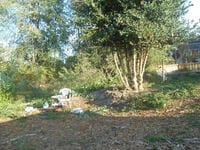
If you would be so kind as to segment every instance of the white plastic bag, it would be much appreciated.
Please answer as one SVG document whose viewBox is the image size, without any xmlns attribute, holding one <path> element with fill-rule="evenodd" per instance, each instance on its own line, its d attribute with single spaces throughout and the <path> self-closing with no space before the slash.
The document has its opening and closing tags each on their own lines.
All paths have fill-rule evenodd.
<svg viewBox="0 0 200 150">
<path fill-rule="evenodd" d="M 83 113 L 83 109 L 81 108 L 74 108 L 74 110 L 73 108 L 71 112 L 77 114 L 82 114 Z"/>
</svg>

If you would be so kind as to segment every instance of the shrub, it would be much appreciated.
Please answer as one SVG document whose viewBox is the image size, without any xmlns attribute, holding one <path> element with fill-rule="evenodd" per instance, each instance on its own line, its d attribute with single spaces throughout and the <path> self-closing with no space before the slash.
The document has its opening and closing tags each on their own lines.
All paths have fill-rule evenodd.
<svg viewBox="0 0 200 150">
<path fill-rule="evenodd" d="M 129 99 L 125 104 L 124 109 L 123 107 L 123 111 L 127 111 L 132 110 L 132 111 L 144 109 L 157 109 L 164 108 L 167 104 L 170 98 L 169 95 L 161 92 L 156 92 L 158 93 L 151 93 L 143 94 L 131 97 Z"/>
<path fill-rule="evenodd" d="M 0 102 L 2 102 L 10 99 L 11 97 L 11 96 L 10 92 L 8 92 L 2 89 L 0 89 Z"/>
<path fill-rule="evenodd" d="M 20 102 L 18 101 L 14 101 L 11 96 L 12 95 L 6 92 L 6 94 L 4 91 L 0 90 L 0 117 L 8 117 L 15 118 L 20 116 L 20 110 L 22 110 L 24 108 Z"/>
<path fill-rule="evenodd" d="M 190 91 L 186 89 L 176 89 L 174 90 L 169 92 L 169 96 L 170 95 L 172 99 L 184 99 L 191 96 L 191 91 Z"/>
<path fill-rule="evenodd" d="M 82 54 L 81 56 L 77 56 L 77 59 L 75 63 L 69 68 L 66 67 L 64 68 L 59 72 L 60 78 L 59 86 L 67 86 L 71 88 L 81 94 L 86 95 L 92 91 L 102 88 L 108 87 L 111 83 L 116 84 L 118 83 L 118 78 L 115 76 L 111 76 L 105 75 L 105 74 L 102 70 L 98 68 L 93 64 L 92 63 L 89 57 L 85 54 L 84 55 Z"/>
<path fill-rule="evenodd" d="M 145 106 L 143 107 L 148 109 L 151 108 L 164 108 L 166 105 L 169 99 L 169 96 L 167 94 L 163 93 L 153 93 L 145 95 L 143 97 L 142 105 Z"/>
</svg>

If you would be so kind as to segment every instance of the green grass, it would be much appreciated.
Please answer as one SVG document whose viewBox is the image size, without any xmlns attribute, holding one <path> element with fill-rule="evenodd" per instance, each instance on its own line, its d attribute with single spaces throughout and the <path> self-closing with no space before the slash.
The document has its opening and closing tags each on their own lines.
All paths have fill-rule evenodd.
<svg viewBox="0 0 200 150">
<path fill-rule="evenodd" d="M 169 95 L 171 99 L 181 99 L 192 98 L 198 96 L 199 96 L 200 84 L 199 85 L 200 79 L 200 75 L 197 73 L 189 73 L 187 74 L 183 74 L 173 75 L 169 76 L 168 80 L 160 84 L 158 84 L 154 87 L 159 91 L 161 91 Z"/>
<path fill-rule="evenodd" d="M 181 74 L 175 75 L 170 75 L 166 81 L 162 82 L 162 80 L 157 75 L 148 73 L 147 77 L 148 81 L 146 84 L 151 91 L 133 95 L 125 102 L 124 107 L 120 110 L 123 111 L 134 111 L 144 109 L 161 109 L 165 107 L 166 107 L 170 100 L 177 100 L 194 99 L 200 97 L 199 90 L 200 92 L 200 74 L 196 73 Z M 194 108 L 199 109 L 199 105 Z"/>
<path fill-rule="evenodd" d="M 18 140 L 17 142 L 17 146 L 19 150 L 35 150 L 35 146 L 30 142 L 26 140 Z"/>
<path fill-rule="evenodd" d="M 52 120 L 57 119 L 63 119 L 68 115 L 69 115 L 70 112 L 45 112 L 41 114 L 41 117 L 44 119 L 54 119 Z"/>
<path fill-rule="evenodd" d="M 99 116 L 109 116 L 110 114 L 110 109 L 106 106 L 100 106 L 102 107 L 98 106 L 100 107 L 92 107 L 88 110 L 87 110 L 84 112 L 78 115 L 80 118 L 91 118 Z"/>
<path fill-rule="evenodd" d="M 167 80 L 163 82 L 157 75 L 148 73 L 148 77 L 145 78 L 148 79 L 148 85 L 151 91 L 143 93 L 137 94 L 132 95 L 125 103 L 115 110 L 124 111 L 135 111 L 143 109 L 161 109 L 167 106 L 171 99 L 172 100 L 196 99 L 199 99 L 200 95 L 199 93 L 200 89 L 200 74 L 196 73 L 183 74 L 175 75 L 170 75 Z M 11 98 L 11 94 L 0 91 L 0 117 L 9 117 L 16 118 L 20 117 L 20 111 L 24 109 L 23 101 L 15 100 Z M 35 98 L 31 95 L 29 95 L 30 99 L 25 99 L 24 101 L 28 101 L 30 105 L 36 108 L 41 108 L 45 102 L 51 102 L 50 96 L 47 96 L 47 91 L 39 90 L 39 94 L 37 89 L 31 91 L 40 98 Z M 105 106 L 101 107 L 93 107 L 88 111 L 84 115 L 89 117 L 94 116 L 97 114 L 105 116 L 109 114 L 109 108 Z M 200 106 L 198 105 L 192 108 L 194 111 L 198 111 L 200 108 Z M 194 122 L 193 120 L 193 125 L 199 126 L 199 122 Z M 57 118 L 50 114 L 48 118 Z M 87 88 L 95 89 L 96 88 L 88 86 Z"/>
<path fill-rule="evenodd" d="M 199 113 L 190 113 L 192 114 L 188 114 L 186 117 L 186 121 L 187 119 L 188 124 L 194 127 L 200 127 L 200 117 Z"/>
<path fill-rule="evenodd" d="M 152 135 L 148 135 L 144 137 L 145 140 L 152 143 L 157 142 L 165 142 L 166 140 L 166 139 L 163 135 L 159 134 L 150 134 Z"/>
<path fill-rule="evenodd" d="M 17 118 L 21 117 L 23 115 L 19 112 L 23 110 L 24 110 L 24 105 L 19 101 L 13 101 L 10 100 L 6 101 L 1 101 L 0 104 L 0 117 L 4 117 Z"/>
</svg>

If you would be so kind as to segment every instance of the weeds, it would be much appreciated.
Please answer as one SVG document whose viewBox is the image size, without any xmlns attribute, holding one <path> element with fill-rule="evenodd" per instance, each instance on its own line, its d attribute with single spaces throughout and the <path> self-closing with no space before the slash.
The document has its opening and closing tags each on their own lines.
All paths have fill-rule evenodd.
<svg viewBox="0 0 200 150">
<path fill-rule="evenodd" d="M 100 107 L 96 107 L 90 108 L 89 112 L 91 113 L 92 111 L 94 115 L 95 114 L 96 114 L 104 116 L 108 115 L 110 111 L 108 107 L 106 106 L 102 106 Z"/>
<path fill-rule="evenodd" d="M 159 134 L 151 134 L 153 135 L 148 135 L 144 137 L 145 140 L 149 142 L 153 142 L 151 143 L 156 142 L 165 142 L 166 140 L 166 139 L 163 135 Z"/>
<path fill-rule="evenodd" d="M 129 99 L 126 103 L 123 109 L 121 110 L 126 111 L 130 111 L 130 110 L 132 111 L 144 109 L 160 109 L 166 107 L 167 104 L 169 100 L 170 99 L 168 95 L 161 92 L 160 93 L 158 92 L 159 93 L 154 93 L 142 94 L 137 96 L 131 97 Z"/>
<path fill-rule="evenodd" d="M 78 115 L 82 118 L 89 118 L 96 117 L 102 115 L 100 116 L 105 116 L 109 115 L 110 111 L 108 107 L 106 106 L 102 106 L 104 107 L 93 107 L 81 114 Z"/>
<path fill-rule="evenodd" d="M 129 99 L 125 102 L 124 107 L 120 110 L 123 111 L 135 111 L 143 109 L 161 109 L 165 107 L 166 107 L 170 100 L 183 100 L 189 98 L 194 98 L 199 96 L 200 85 L 198 84 L 200 80 L 200 76 L 197 74 L 195 74 L 191 73 L 193 74 L 177 75 L 171 75 L 169 79 L 163 82 L 159 81 L 161 82 L 159 84 L 158 79 L 152 77 L 153 80 L 145 84 L 152 85 L 149 88 L 153 89 L 153 92 L 145 93 L 143 93 L 129 97 Z M 152 83 L 155 82 L 155 84 Z"/>
<path fill-rule="evenodd" d="M 20 150 L 35 150 L 35 149 L 34 145 L 30 142 L 29 142 L 26 140 L 18 140 L 17 142 L 17 146 L 19 149 Z"/>
<path fill-rule="evenodd" d="M 47 119 L 64 119 L 66 116 L 67 114 L 68 116 L 69 112 L 43 112 L 45 113 L 41 114 L 42 118 Z"/>
<path fill-rule="evenodd" d="M 1 102 L 0 107 L 0 117 L 4 117 L 17 118 L 21 117 L 21 115 L 20 110 L 21 112 L 24 108 L 24 106 L 20 103 L 22 102 L 12 102 L 14 103 L 6 102 Z"/>
<path fill-rule="evenodd" d="M 200 127 L 200 117 L 198 113 L 190 113 L 192 114 L 188 114 L 186 117 L 187 122 L 188 120 L 188 124 L 194 127 Z"/>
</svg>

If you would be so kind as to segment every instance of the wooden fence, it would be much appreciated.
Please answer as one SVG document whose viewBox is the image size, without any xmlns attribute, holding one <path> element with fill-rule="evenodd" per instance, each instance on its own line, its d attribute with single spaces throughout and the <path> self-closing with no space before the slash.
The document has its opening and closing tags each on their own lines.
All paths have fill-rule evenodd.
<svg viewBox="0 0 200 150">
<path fill-rule="evenodd" d="M 189 71 L 200 72 L 200 63 L 185 63 L 181 64 L 178 64 L 178 71 Z"/>
<path fill-rule="evenodd" d="M 156 70 L 158 75 L 161 76 L 168 74 L 184 73 L 193 72 L 200 72 L 200 63 L 185 63 L 181 64 L 174 64 L 159 66 L 158 67 Z"/>
</svg>

